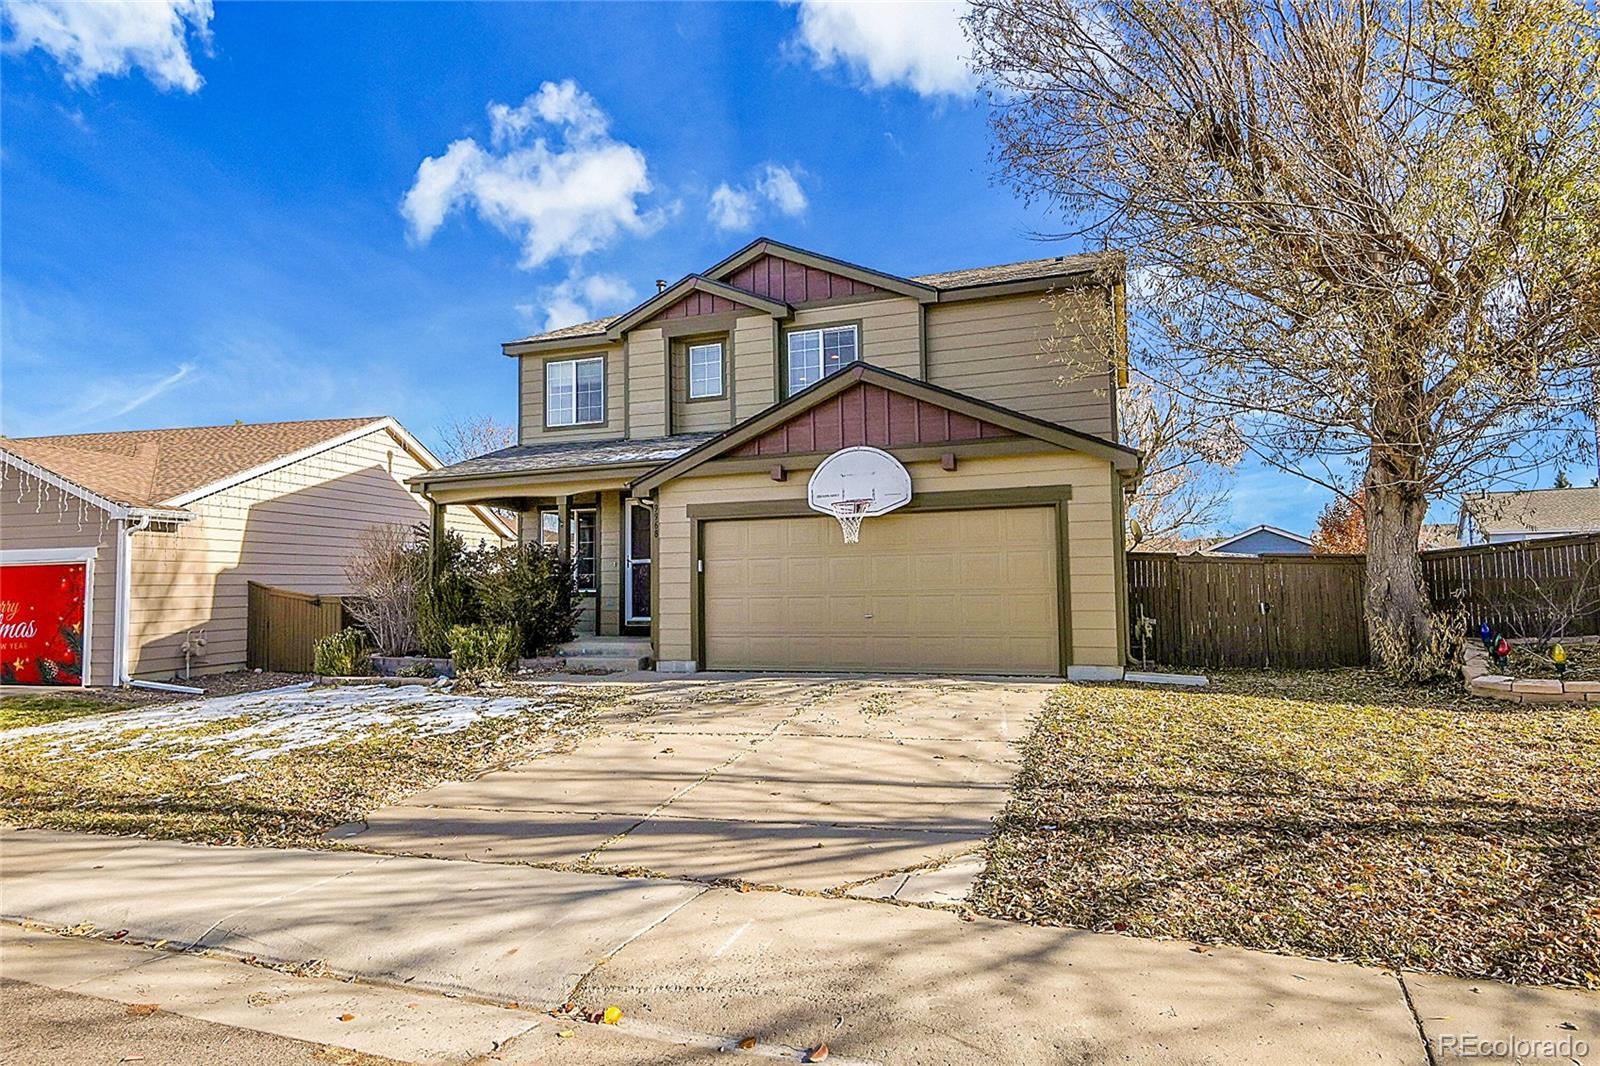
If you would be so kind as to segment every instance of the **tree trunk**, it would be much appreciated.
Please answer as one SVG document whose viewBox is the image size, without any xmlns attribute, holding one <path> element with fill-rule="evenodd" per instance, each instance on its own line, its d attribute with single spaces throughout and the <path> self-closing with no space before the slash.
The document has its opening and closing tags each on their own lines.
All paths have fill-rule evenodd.
<svg viewBox="0 0 1600 1066">
<path fill-rule="evenodd" d="M 1427 501 L 1419 486 L 1417 475 L 1405 458 L 1373 454 L 1365 481 L 1365 519 L 1367 536 L 1365 613 L 1372 644 L 1373 664 L 1382 665 L 1382 632 L 1396 639 L 1390 651 L 1412 657 L 1428 644 L 1431 604 L 1422 584 L 1419 554 L 1420 529 L 1427 511 Z"/>
</svg>

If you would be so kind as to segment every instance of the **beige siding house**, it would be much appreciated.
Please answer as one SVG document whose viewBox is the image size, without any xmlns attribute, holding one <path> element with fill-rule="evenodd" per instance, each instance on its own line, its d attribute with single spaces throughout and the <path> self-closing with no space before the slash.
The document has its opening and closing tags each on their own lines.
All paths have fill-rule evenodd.
<svg viewBox="0 0 1600 1066">
<path fill-rule="evenodd" d="M 518 512 L 521 535 L 556 545 L 575 557 L 588 596 L 583 628 L 597 637 L 646 638 L 659 669 L 852 670 L 1117 676 L 1126 660 L 1122 518 L 1125 482 L 1138 469 L 1139 455 L 1117 442 L 1117 391 L 1123 370 L 1122 261 L 1117 255 L 1068 256 L 905 278 L 762 238 L 621 314 L 505 343 L 503 352 L 519 362 L 520 436 L 517 446 L 416 476 L 411 482 L 448 516 L 458 507 L 490 504 Z M 823 460 L 853 446 L 878 449 L 910 477 L 911 502 L 863 524 L 859 543 L 845 544 L 838 521 L 808 507 L 808 480 Z"/>
<path fill-rule="evenodd" d="M 378 524 L 423 525 L 430 519 L 428 505 L 406 482 L 442 464 L 392 418 L 357 418 L 0 440 L 0 599 L 4 599 L 5 567 L 87 555 L 94 560 L 90 582 L 89 684 L 110 685 L 129 679 L 166 680 L 184 674 L 186 638 L 204 633 L 205 647 L 188 658 L 191 675 L 240 669 L 246 665 L 247 591 L 249 582 L 314 594 L 337 595 L 348 592 L 344 565 L 367 529 Z M 516 534 L 503 519 L 485 507 L 465 507 L 448 515 L 448 526 L 471 542 L 506 542 Z"/>
</svg>

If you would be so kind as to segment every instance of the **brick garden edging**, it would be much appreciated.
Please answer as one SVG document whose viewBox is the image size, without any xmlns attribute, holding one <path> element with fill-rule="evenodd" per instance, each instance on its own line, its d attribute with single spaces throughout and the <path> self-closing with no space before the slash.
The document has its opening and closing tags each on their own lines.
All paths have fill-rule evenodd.
<svg viewBox="0 0 1600 1066">
<path fill-rule="evenodd" d="M 1469 637 L 1464 643 L 1462 672 L 1470 693 L 1514 702 L 1533 703 L 1562 702 L 1600 702 L 1600 681 L 1563 680 L 1554 678 L 1518 678 L 1493 673 L 1492 659 L 1480 641 Z M 1590 643 L 1586 640 L 1567 643 Z"/>
</svg>

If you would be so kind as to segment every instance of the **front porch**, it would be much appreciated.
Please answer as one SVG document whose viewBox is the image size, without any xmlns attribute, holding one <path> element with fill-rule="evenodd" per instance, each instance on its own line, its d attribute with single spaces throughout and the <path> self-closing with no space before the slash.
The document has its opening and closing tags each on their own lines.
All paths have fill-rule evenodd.
<svg viewBox="0 0 1600 1066">
<path fill-rule="evenodd" d="M 702 443 L 710 435 L 700 434 L 650 440 L 579 442 L 512 447 L 420 476 L 414 484 L 430 500 L 433 535 L 441 537 L 449 507 L 490 506 L 514 513 L 519 542 L 535 541 L 554 548 L 574 563 L 583 606 L 577 628 L 579 637 L 653 638 L 656 537 L 653 500 L 631 498 L 629 481 Z"/>
</svg>

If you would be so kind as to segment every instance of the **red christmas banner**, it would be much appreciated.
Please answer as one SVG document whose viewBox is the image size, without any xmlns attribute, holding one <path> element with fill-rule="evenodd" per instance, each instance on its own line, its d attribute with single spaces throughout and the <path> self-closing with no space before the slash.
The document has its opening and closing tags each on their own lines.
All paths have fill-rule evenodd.
<svg viewBox="0 0 1600 1066">
<path fill-rule="evenodd" d="M 18 565 L 0 566 L 0 684 L 79 686 L 82 680 L 86 569 L 83 563 Z"/>
</svg>

